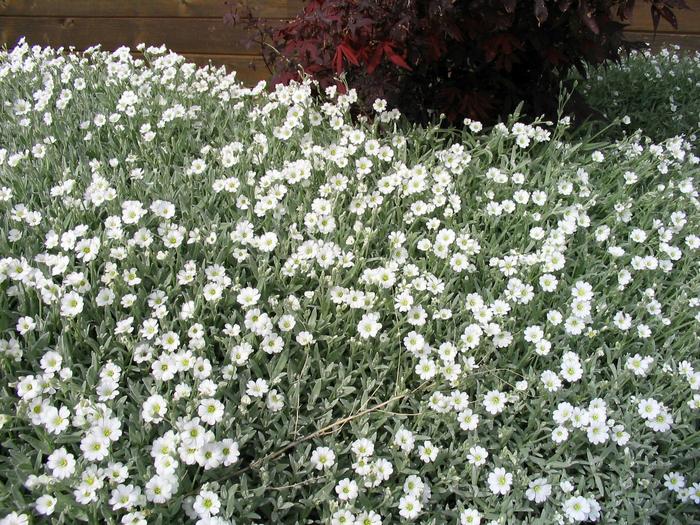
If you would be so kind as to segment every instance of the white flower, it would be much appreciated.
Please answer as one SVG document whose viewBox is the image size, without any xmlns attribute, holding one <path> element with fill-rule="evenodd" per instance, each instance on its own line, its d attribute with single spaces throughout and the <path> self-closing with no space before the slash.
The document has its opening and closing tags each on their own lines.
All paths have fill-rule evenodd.
<svg viewBox="0 0 700 525">
<path fill-rule="evenodd" d="M 171 478 L 158 475 L 154 475 L 146 484 L 145 489 L 146 500 L 157 504 L 161 504 L 167 502 L 173 496 L 176 489 L 176 481 Z"/>
<path fill-rule="evenodd" d="M 278 412 L 282 410 L 285 406 L 284 395 L 276 390 L 277 389 L 273 389 L 268 392 L 266 400 L 266 405 L 268 409 L 272 412 Z"/>
<path fill-rule="evenodd" d="M 460 512 L 460 525 L 480 525 L 482 516 L 476 509 L 468 508 Z"/>
<path fill-rule="evenodd" d="M 546 370 L 541 374 L 540 379 L 545 389 L 550 392 L 554 392 L 560 389 L 562 384 L 557 374 L 550 370 Z"/>
<path fill-rule="evenodd" d="M 373 109 L 378 113 L 381 113 L 385 111 L 387 106 L 387 101 L 382 99 L 378 98 L 374 101 L 373 105 Z"/>
<path fill-rule="evenodd" d="M 651 398 L 639 400 L 638 405 L 638 411 L 639 415 L 648 420 L 654 419 L 661 411 L 661 405 L 655 400 Z"/>
<path fill-rule="evenodd" d="M 487 412 L 493 415 L 498 414 L 504 410 L 507 399 L 506 394 L 497 390 L 493 390 L 486 393 L 483 399 L 482 403 Z"/>
<path fill-rule="evenodd" d="M 563 442 L 567 440 L 569 435 L 569 431 L 564 426 L 557 426 L 552 432 L 551 436 L 553 441 L 558 444 Z"/>
<path fill-rule="evenodd" d="M 71 476 L 74 473 L 76 464 L 74 456 L 68 452 L 63 446 L 50 454 L 47 460 L 47 465 L 50 470 L 53 477 L 57 479 L 64 479 Z"/>
<path fill-rule="evenodd" d="M 671 414 L 664 408 L 657 414 L 652 418 L 648 418 L 645 425 L 651 429 L 656 432 L 666 432 L 670 430 L 673 423 L 673 418 Z"/>
<path fill-rule="evenodd" d="M 475 466 L 480 466 L 484 464 L 489 455 L 486 449 L 480 446 L 474 446 L 469 449 L 469 453 L 467 457 L 469 463 Z"/>
<path fill-rule="evenodd" d="M 429 463 L 435 461 L 440 450 L 438 447 L 434 446 L 431 441 L 426 441 L 418 447 L 418 451 L 420 459 L 425 463 Z"/>
<path fill-rule="evenodd" d="M 322 470 L 327 469 L 331 467 L 335 464 L 335 454 L 330 448 L 326 447 L 317 447 L 313 452 L 311 456 L 310 461 L 313 467 L 317 470 Z"/>
<path fill-rule="evenodd" d="M 426 358 L 422 358 L 415 366 L 415 373 L 419 376 L 421 380 L 427 380 L 431 379 L 435 376 L 437 372 L 437 368 L 435 362 L 431 359 Z"/>
<path fill-rule="evenodd" d="M 492 471 L 488 476 L 488 480 L 489 488 L 493 494 L 500 495 L 505 495 L 510 491 L 513 479 L 513 475 L 501 467 L 499 467 Z"/>
<path fill-rule="evenodd" d="M 413 433 L 405 428 L 401 427 L 396 433 L 394 437 L 394 444 L 399 447 L 402 451 L 407 453 L 413 450 L 415 442 L 415 439 Z"/>
<path fill-rule="evenodd" d="M 167 401 L 161 396 L 156 394 L 151 396 L 143 403 L 142 414 L 143 420 L 147 423 L 158 423 L 162 420 L 167 411 Z"/>
<path fill-rule="evenodd" d="M 124 201 L 122 204 L 122 221 L 126 224 L 135 224 L 139 222 L 142 217 L 146 215 L 146 211 L 140 201 Z"/>
<path fill-rule="evenodd" d="M 631 371 L 638 376 L 645 377 L 652 363 L 654 362 L 654 358 L 650 356 L 643 357 L 639 354 L 635 354 L 634 356 L 628 357 L 625 365 L 627 369 Z"/>
<path fill-rule="evenodd" d="M 224 404 L 215 399 L 205 399 L 201 401 L 197 412 L 202 421 L 208 424 L 213 425 L 221 421 L 224 415 Z"/>
<path fill-rule="evenodd" d="M 141 489 L 132 485 L 125 485 L 120 483 L 117 487 L 112 490 L 109 502 L 112 507 L 112 510 L 118 510 L 122 509 L 131 510 L 136 504 L 141 494 Z"/>
<path fill-rule="evenodd" d="M 262 235 L 258 238 L 256 243 L 256 247 L 260 250 L 267 253 L 272 252 L 276 247 L 278 243 L 277 235 L 273 232 L 269 232 Z"/>
<path fill-rule="evenodd" d="M 69 422 L 70 412 L 68 408 L 62 405 L 60 408 L 52 407 L 48 407 L 42 417 L 42 422 L 49 433 L 59 434 L 67 429 Z"/>
<path fill-rule="evenodd" d="M 110 443 L 109 439 L 94 432 L 88 432 L 81 441 L 80 446 L 84 457 L 89 461 L 100 461 L 109 455 L 109 447 Z"/>
<path fill-rule="evenodd" d="M 467 349 L 472 349 L 476 348 L 479 344 L 483 331 L 479 326 L 475 324 L 471 324 L 466 327 L 461 337 L 461 340 Z"/>
<path fill-rule="evenodd" d="M 197 175 L 202 174 L 206 170 L 207 166 L 206 162 L 202 159 L 194 159 L 191 163 L 187 171 L 187 175 Z"/>
<path fill-rule="evenodd" d="M 0 209 L 5 252 L 0 257 L 0 356 L 4 385 L 0 426 L 11 449 L 31 427 L 48 447 L 37 472 L 29 472 L 20 454 L 3 458 L 10 475 L 0 525 L 28 524 L 31 519 L 73 522 L 85 513 L 126 525 L 145 525 L 179 505 L 183 519 L 203 525 L 228 525 L 233 501 L 245 497 L 226 476 L 264 456 L 294 421 L 293 439 L 348 418 L 349 441 L 330 434 L 299 448 L 291 478 L 275 468 L 262 471 L 265 485 L 295 487 L 310 493 L 330 482 L 332 502 L 316 501 L 330 525 L 377 525 L 390 521 L 470 524 L 509 525 L 503 509 L 531 509 L 553 524 L 602 522 L 601 505 L 582 490 L 596 488 L 591 471 L 577 461 L 563 469 L 506 472 L 522 454 L 557 448 L 572 456 L 604 457 L 613 472 L 638 451 L 655 449 L 643 465 L 658 479 L 606 497 L 604 504 L 627 508 L 664 484 L 657 511 L 687 522 L 700 498 L 700 486 L 684 455 L 693 443 L 685 429 L 700 409 L 700 365 L 692 361 L 700 298 L 693 287 L 700 236 L 697 231 L 697 140 L 673 84 L 698 75 L 698 61 L 671 52 L 631 55 L 618 68 L 624 77 L 593 69 L 585 93 L 614 99 L 619 85 L 645 73 L 667 83 L 676 137 L 651 141 L 630 129 L 612 141 L 562 135 L 570 121 L 496 124 L 492 129 L 465 118 L 462 140 L 448 140 L 426 128 L 394 125 L 401 114 L 382 99 L 359 100 L 355 89 L 324 88 L 321 100 L 310 80 L 275 86 L 245 86 L 229 70 L 195 67 L 164 47 L 138 45 L 139 60 L 124 47 L 112 53 L 93 49 L 79 55 L 20 43 L 0 56 L 0 75 L 7 118 L 0 130 Z M 449 494 L 443 486 L 451 471 L 480 485 L 480 494 Z M 302 501 L 281 491 L 274 503 L 292 517 Z M 535 414 L 539 430 L 517 424 Z M 456 438 L 466 465 L 459 465 L 452 438 Z M 357 114 L 369 106 L 373 119 Z"/>
<path fill-rule="evenodd" d="M 541 340 L 544 336 L 544 332 L 540 326 L 533 325 L 526 328 L 524 332 L 524 339 L 528 342 L 532 343 L 536 343 Z"/>
<path fill-rule="evenodd" d="M 606 442 L 609 437 L 608 428 L 605 423 L 596 423 L 589 426 L 587 430 L 587 436 L 590 443 L 595 444 L 601 444 Z"/>
<path fill-rule="evenodd" d="M 368 457 L 374 455 L 374 443 L 370 440 L 366 438 L 360 438 L 351 443 L 351 449 L 354 454 L 360 457 Z"/>
<path fill-rule="evenodd" d="M 479 415 L 474 413 L 471 409 L 467 408 L 461 411 L 460 411 L 457 417 L 461 429 L 467 431 L 471 431 L 475 430 L 478 426 L 480 419 Z"/>
<path fill-rule="evenodd" d="M 420 513 L 422 509 L 422 506 L 420 502 L 415 496 L 411 495 L 406 495 L 401 497 L 398 505 L 399 511 L 399 515 L 404 518 L 410 520 L 414 520 Z"/>
<path fill-rule="evenodd" d="M 564 501 L 563 506 L 566 517 L 575 522 L 580 522 L 588 520 L 589 515 L 591 508 L 589 501 L 585 498 L 580 496 L 575 496 Z"/>
<path fill-rule="evenodd" d="M 82 312 L 84 303 L 82 297 L 76 292 L 70 292 L 63 296 L 61 303 L 61 315 L 65 317 L 74 317 Z"/>
<path fill-rule="evenodd" d="M 302 346 L 308 346 L 314 343 L 315 339 L 312 333 L 307 331 L 300 331 L 295 338 L 295 339 L 298 344 Z"/>
<path fill-rule="evenodd" d="M 256 304 L 260 300 L 261 294 L 256 288 L 248 287 L 241 289 L 237 297 L 237 301 L 245 308 L 250 307 Z"/>
<path fill-rule="evenodd" d="M 575 382 L 579 380 L 583 375 L 583 370 L 580 363 L 578 357 L 573 354 L 575 358 L 562 360 L 560 375 L 565 381 L 570 382 Z"/>
<path fill-rule="evenodd" d="M 201 490 L 195 499 L 193 506 L 193 508 L 199 517 L 204 518 L 208 518 L 219 513 L 221 504 L 217 494 L 209 490 Z"/>
<path fill-rule="evenodd" d="M 54 373 L 60 370 L 62 363 L 63 358 L 58 352 L 52 351 L 47 351 L 42 357 L 40 361 L 41 368 L 47 373 Z"/>
<path fill-rule="evenodd" d="M 36 328 L 36 323 L 32 317 L 28 316 L 23 316 L 18 319 L 16 326 L 17 331 L 22 335 L 24 335 L 32 331 Z"/>
<path fill-rule="evenodd" d="M 632 323 L 632 319 L 630 315 L 622 311 L 618 311 L 615 315 L 613 321 L 616 326 L 621 330 L 626 331 L 631 327 Z"/>
<path fill-rule="evenodd" d="M 331 520 L 331 525 L 356 525 L 356 520 L 354 515 L 350 511 L 345 509 L 341 509 L 333 513 Z"/>
<path fill-rule="evenodd" d="M 670 472 L 664 475 L 664 486 L 669 490 L 673 492 L 678 492 L 686 486 L 685 476 L 677 472 Z"/>
<path fill-rule="evenodd" d="M 269 390 L 268 382 L 263 379 L 258 379 L 256 380 L 249 380 L 246 387 L 246 392 L 249 396 L 257 398 L 262 398 Z"/>
<path fill-rule="evenodd" d="M 373 511 L 366 511 L 357 515 L 355 521 L 356 525 L 382 525 L 381 515 Z"/>
<path fill-rule="evenodd" d="M 95 298 L 95 302 L 98 306 L 102 307 L 111 305 L 116 297 L 114 293 L 111 289 L 107 288 L 102 288 L 99 292 Z"/>
<path fill-rule="evenodd" d="M 35 504 L 35 508 L 38 513 L 42 515 L 50 515 L 54 512 L 57 501 L 57 499 L 50 495 L 46 494 L 41 496 L 36 500 Z"/>
<path fill-rule="evenodd" d="M 557 278 L 551 274 L 543 274 L 539 280 L 540 285 L 544 291 L 549 292 L 553 292 L 556 290 L 558 282 Z"/>
<path fill-rule="evenodd" d="M 26 514 L 19 514 L 16 512 L 12 512 L 8 514 L 1 519 L 0 520 L 0 525 L 30 525 L 29 516 Z"/>
<path fill-rule="evenodd" d="M 551 494 L 551 487 L 546 478 L 537 478 L 529 483 L 526 492 L 526 496 L 528 500 L 538 503 L 544 503 Z"/>
<path fill-rule="evenodd" d="M 379 323 L 379 314 L 375 313 L 368 313 L 364 314 L 361 320 L 358 325 L 358 332 L 361 338 L 366 339 L 376 336 L 379 331 L 382 327 L 381 323 Z"/>
<path fill-rule="evenodd" d="M 631 437 L 629 433 L 625 432 L 623 425 L 615 425 L 612 429 L 612 434 L 611 439 L 619 446 L 625 446 L 629 441 L 630 437 Z"/>
<path fill-rule="evenodd" d="M 355 499 L 358 495 L 358 487 L 356 481 L 345 478 L 338 482 L 335 488 L 339 500 L 344 501 L 350 501 Z"/>
</svg>

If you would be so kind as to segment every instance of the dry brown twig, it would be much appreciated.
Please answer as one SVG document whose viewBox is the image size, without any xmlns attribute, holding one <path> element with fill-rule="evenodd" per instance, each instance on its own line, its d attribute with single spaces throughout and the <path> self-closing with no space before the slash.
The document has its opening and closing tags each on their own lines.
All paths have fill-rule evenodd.
<svg viewBox="0 0 700 525">
<path fill-rule="evenodd" d="M 346 424 L 356 419 L 373 412 L 379 411 L 384 407 L 394 402 L 410 396 L 432 382 L 426 381 L 414 389 L 399 395 L 394 396 L 388 400 L 368 408 L 361 410 L 354 414 L 341 418 L 326 426 L 289 443 L 283 447 L 251 463 L 247 466 L 237 471 L 229 473 L 211 481 L 221 482 L 231 478 L 236 477 L 250 470 L 256 469 L 268 462 L 278 458 L 283 455 L 288 451 L 309 440 L 336 432 Z"/>
</svg>

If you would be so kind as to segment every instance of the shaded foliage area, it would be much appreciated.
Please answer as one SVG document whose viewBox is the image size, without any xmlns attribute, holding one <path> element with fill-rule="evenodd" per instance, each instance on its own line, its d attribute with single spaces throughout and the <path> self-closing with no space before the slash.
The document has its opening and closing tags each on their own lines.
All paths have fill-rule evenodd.
<svg viewBox="0 0 700 525">
<path fill-rule="evenodd" d="M 626 48 L 634 47 L 622 40 L 623 20 L 631 15 L 635 0 L 559 0 L 552 2 L 539 0 L 310 0 L 299 17 L 281 27 L 271 27 L 246 4 L 235 3 L 227 18 L 229 22 L 244 23 L 253 28 L 266 60 L 273 73 L 273 84 L 299 79 L 301 69 L 319 81 L 321 88 L 336 84 L 342 91 L 345 87 L 341 76 L 366 104 L 359 109 L 367 112 L 372 101 L 381 97 L 415 122 L 425 122 L 442 112 L 449 122 L 458 122 L 465 117 L 491 122 L 512 112 L 521 101 L 525 101 L 525 112 L 533 115 L 555 113 L 561 83 L 574 68 L 584 74 L 586 65 L 618 60 Z M 652 17 L 657 24 L 661 17 L 676 25 L 673 8 L 686 8 L 685 0 L 664 0 L 651 2 Z"/>
<path fill-rule="evenodd" d="M 580 83 L 580 90 L 589 105 L 604 115 L 608 122 L 618 116 L 621 124 L 608 130 L 609 136 L 616 137 L 622 132 L 631 133 L 638 129 L 654 140 L 685 134 L 693 143 L 697 140 L 696 135 L 700 129 L 700 99 L 697 95 L 700 84 L 700 52 L 683 52 L 678 48 L 668 48 L 657 53 L 645 52 L 633 52 L 614 67 L 599 66 L 588 68 L 588 79 Z"/>
</svg>

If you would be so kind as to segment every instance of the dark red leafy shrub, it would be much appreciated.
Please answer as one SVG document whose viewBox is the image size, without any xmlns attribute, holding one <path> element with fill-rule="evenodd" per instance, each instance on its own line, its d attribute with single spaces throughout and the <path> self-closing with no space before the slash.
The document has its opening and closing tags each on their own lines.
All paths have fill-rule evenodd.
<svg viewBox="0 0 700 525">
<path fill-rule="evenodd" d="M 242 18 L 258 32 L 264 55 L 273 72 L 272 84 L 300 78 L 300 68 L 320 82 L 321 87 L 336 85 L 342 90 L 341 74 L 349 86 L 356 89 L 364 106 L 359 109 L 368 113 L 375 98 L 385 98 L 390 107 L 397 107 L 412 120 L 422 123 L 442 112 L 452 123 L 468 117 L 490 122 L 509 113 L 523 100 L 526 114 L 554 114 L 562 82 L 573 67 L 584 73 L 584 65 L 619 59 L 620 48 L 630 47 L 622 39 L 623 24 L 614 18 L 629 18 L 635 0 L 309 0 L 303 12 L 295 19 L 280 28 L 269 28 L 249 10 Z M 651 11 L 656 24 L 661 17 L 676 25 L 672 8 L 687 8 L 683 0 L 652 0 Z"/>
</svg>

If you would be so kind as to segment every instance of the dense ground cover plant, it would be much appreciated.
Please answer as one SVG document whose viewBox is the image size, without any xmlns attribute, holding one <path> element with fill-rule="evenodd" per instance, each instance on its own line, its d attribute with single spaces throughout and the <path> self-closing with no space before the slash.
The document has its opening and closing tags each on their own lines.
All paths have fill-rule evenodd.
<svg viewBox="0 0 700 525">
<path fill-rule="evenodd" d="M 697 154 L 681 136 L 656 143 L 635 135 L 613 143 L 567 140 L 567 121 L 526 125 L 512 119 L 485 134 L 477 121 L 452 135 L 435 128 L 400 130 L 397 112 L 376 101 L 377 119 L 353 124 L 349 116 L 356 94 L 328 91 L 329 103 L 314 101 L 310 84 L 245 88 L 223 70 L 199 69 L 161 48 L 142 49 L 148 62 L 133 59 L 127 50 L 67 55 L 24 45 L 0 56 L 0 232 L 0 414 L 0 523 L 236 523 L 425 524 L 686 523 L 697 518 L 700 498 L 698 410 L 700 403 L 697 340 L 699 312 Z"/>
<path fill-rule="evenodd" d="M 700 53 L 670 47 L 657 52 L 633 52 L 614 67 L 600 67 L 591 69 L 588 73 L 588 79 L 581 82 L 581 90 L 591 106 L 602 113 L 611 120 L 616 117 L 624 119 L 623 127 L 629 130 L 641 129 L 647 135 L 658 140 L 681 134 L 689 135 L 700 130 Z"/>
<path fill-rule="evenodd" d="M 492 122 L 507 116 L 524 100 L 524 111 L 531 115 L 556 114 L 560 85 L 574 68 L 585 73 L 585 65 L 620 59 L 621 45 L 629 46 L 622 38 L 623 24 L 615 17 L 629 18 L 635 0 L 560 0 L 555 2 L 507 0 L 309 0 L 299 17 L 280 27 L 266 27 L 266 20 L 254 18 L 254 9 L 246 15 L 248 23 L 258 31 L 263 51 L 274 72 L 272 83 L 300 80 L 300 68 L 324 86 L 335 85 L 342 90 L 346 83 L 359 93 L 359 110 L 371 115 L 371 102 L 377 98 L 385 99 L 411 120 L 425 122 L 443 112 L 453 124 L 466 117 Z M 684 0 L 662 0 L 648 3 L 657 25 L 661 16 L 676 25 L 672 7 L 686 7 Z M 227 19 L 239 22 L 245 12 L 240 6 L 256 3 L 234 2 L 235 8 Z"/>
</svg>

